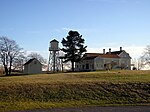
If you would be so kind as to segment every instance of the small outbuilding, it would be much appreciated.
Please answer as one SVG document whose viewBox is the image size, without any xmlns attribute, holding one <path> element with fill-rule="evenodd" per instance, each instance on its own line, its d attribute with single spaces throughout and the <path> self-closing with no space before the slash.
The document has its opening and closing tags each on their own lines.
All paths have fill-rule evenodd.
<svg viewBox="0 0 150 112">
<path fill-rule="evenodd" d="M 27 74 L 38 74 L 42 73 L 42 65 L 36 58 L 32 58 L 34 59 L 31 59 L 24 64 L 24 73 Z"/>
</svg>

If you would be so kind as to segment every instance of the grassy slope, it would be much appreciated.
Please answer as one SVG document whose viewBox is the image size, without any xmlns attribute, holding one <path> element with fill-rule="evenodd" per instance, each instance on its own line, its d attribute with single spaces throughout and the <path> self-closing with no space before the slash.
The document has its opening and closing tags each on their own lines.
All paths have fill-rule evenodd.
<svg viewBox="0 0 150 112">
<path fill-rule="evenodd" d="M 0 111 L 15 110 L 22 110 L 40 108 L 59 107 L 72 106 L 76 106 L 99 105 L 142 105 L 140 104 L 149 105 L 150 103 L 150 71 L 112 71 L 108 72 L 104 71 L 94 72 L 72 73 L 46 74 L 36 75 L 21 76 L 7 77 L 0 77 Z"/>
</svg>

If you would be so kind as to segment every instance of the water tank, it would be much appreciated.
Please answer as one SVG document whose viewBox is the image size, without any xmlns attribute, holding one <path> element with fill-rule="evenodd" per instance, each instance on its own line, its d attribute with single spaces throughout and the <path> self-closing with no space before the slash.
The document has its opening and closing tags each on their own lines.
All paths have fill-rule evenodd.
<svg viewBox="0 0 150 112">
<path fill-rule="evenodd" d="M 60 43 L 55 39 L 51 41 L 50 40 L 50 44 L 49 51 L 58 51 L 59 49 L 58 44 Z"/>
</svg>

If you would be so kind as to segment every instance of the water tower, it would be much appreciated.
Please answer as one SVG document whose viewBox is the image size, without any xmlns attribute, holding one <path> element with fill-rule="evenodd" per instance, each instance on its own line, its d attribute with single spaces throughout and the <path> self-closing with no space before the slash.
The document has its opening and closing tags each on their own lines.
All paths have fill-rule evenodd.
<svg viewBox="0 0 150 112">
<path fill-rule="evenodd" d="M 52 71 L 55 72 L 60 70 L 60 65 L 59 52 L 60 51 L 59 46 L 59 42 L 58 41 L 54 39 L 55 40 L 50 41 L 50 45 L 49 50 L 50 51 L 48 65 L 48 71 Z"/>
</svg>

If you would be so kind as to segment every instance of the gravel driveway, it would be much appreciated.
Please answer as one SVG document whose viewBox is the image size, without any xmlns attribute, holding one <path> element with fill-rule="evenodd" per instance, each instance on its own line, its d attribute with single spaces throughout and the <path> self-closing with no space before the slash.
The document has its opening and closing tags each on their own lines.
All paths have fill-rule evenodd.
<svg viewBox="0 0 150 112">
<path fill-rule="evenodd" d="M 117 107 L 91 107 L 75 108 L 60 108 L 44 109 L 36 110 L 20 111 L 10 111 L 13 112 L 150 112 L 150 106 L 123 106 L 119 107 L 115 106 Z"/>
</svg>

